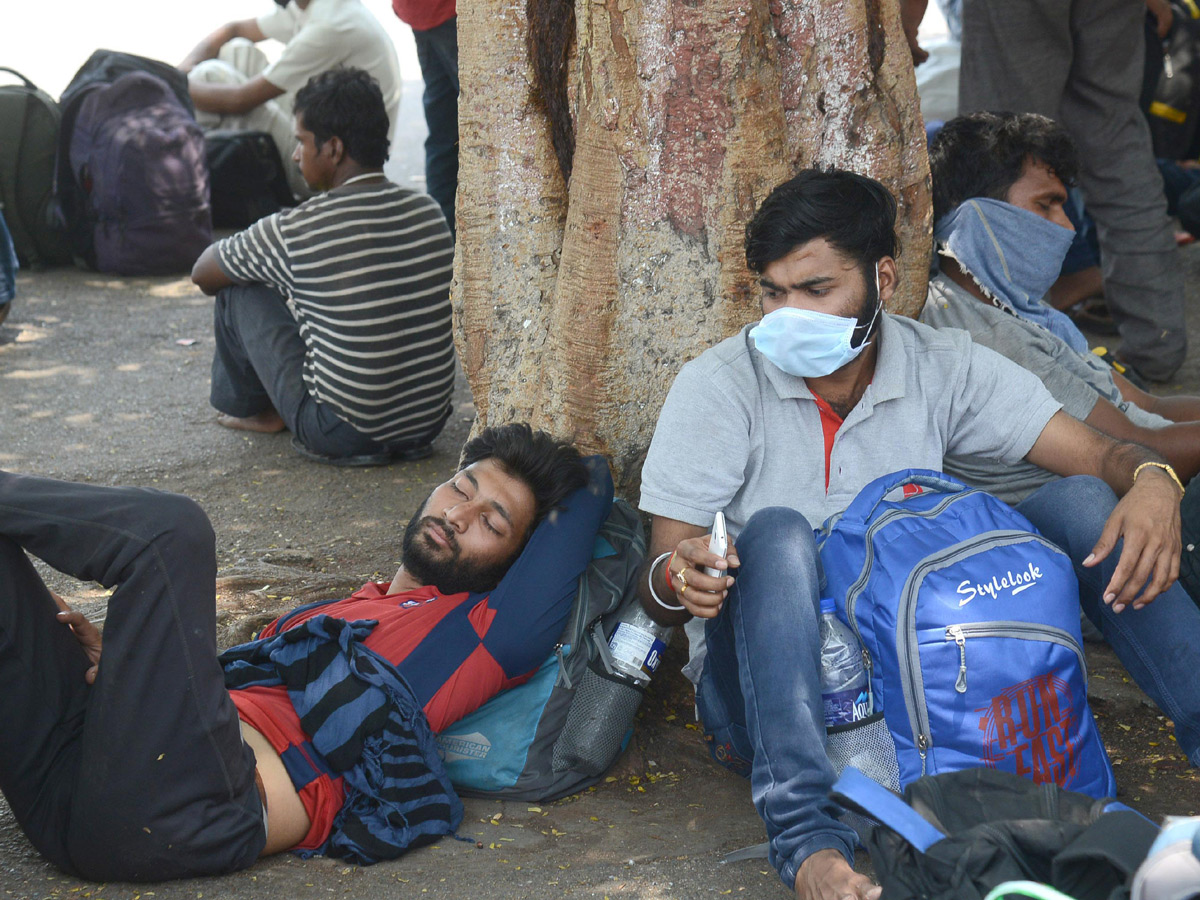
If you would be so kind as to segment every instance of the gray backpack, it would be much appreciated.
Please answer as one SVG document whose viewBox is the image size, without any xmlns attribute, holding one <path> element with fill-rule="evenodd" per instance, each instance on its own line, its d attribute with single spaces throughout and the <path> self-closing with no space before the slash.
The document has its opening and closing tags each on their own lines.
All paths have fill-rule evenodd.
<svg viewBox="0 0 1200 900">
<path fill-rule="evenodd" d="M 638 514 L 623 500 L 615 500 L 608 518 L 597 533 L 593 558 L 580 579 L 578 592 L 558 646 L 528 681 L 498 695 L 436 737 L 446 769 L 459 795 L 535 801 L 551 800 L 577 792 L 596 782 L 616 759 L 632 735 L 633 721 L 644 691 L 613 675 L 605 636 L 629 604 L 638 602 L 635 577 L 645 555 L 645 537 Z"/>
</svg>

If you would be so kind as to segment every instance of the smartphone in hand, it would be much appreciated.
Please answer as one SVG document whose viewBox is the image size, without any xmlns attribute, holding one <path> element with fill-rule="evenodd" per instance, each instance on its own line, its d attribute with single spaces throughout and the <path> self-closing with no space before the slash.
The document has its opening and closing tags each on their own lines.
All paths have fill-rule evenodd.
<svg viewBox="0 0 1200 900">
<path fill-rule="evenodd" d="M 728 548 L 728 536 L 723 512 L 717 511 L 708 548 L 709 552 L 725 558 Z M 728 572 L 706 566 L 702 570 L 708 575 L 714 577 L 723 577 Z"/>
</svg>

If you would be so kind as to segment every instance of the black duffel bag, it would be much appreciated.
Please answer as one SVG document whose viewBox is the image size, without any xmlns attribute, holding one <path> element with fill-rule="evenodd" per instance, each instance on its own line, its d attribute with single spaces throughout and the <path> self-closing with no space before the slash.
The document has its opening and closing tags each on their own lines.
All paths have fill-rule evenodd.
<svg viewBox="0 0 1200 900">
<path fill-rule="evenodd" d="M 296 201 L 290 190 L 280 154 L 271 135 L 265 132 L 231 131 L 213 131 L 205 135 L 206 153 L 210 177 L 210 191 L 213 225 L 219 228 L 243 228 L 283 208 L 295 205 Z"/>
</svg>

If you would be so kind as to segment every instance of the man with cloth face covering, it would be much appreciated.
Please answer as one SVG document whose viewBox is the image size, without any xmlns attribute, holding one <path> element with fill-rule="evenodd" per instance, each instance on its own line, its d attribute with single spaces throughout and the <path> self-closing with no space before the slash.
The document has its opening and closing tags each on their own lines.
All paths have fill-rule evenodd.
<svg viewBox="0 0 1200 900">
<path fill-rule="evenodd" d="M 750 776 L 753 799 L 769 835 L 771 860 L 786 885 L 806 900 L 877 897 L 880 889 L 852 871 L 854 835 L 827 796 L 834 774 L 825 753 L 819 666 L 819 568 L 812 528 L 847 506 L 868 481 L 909 466 L 940 470 L 947 455 L 976 455 L 1012 464 L 1024 459 L 1066 477 L 1036 492 L 1020 509 L 1073 558 L 1086 608 L 1094 619 L 1114 624 L 1114 645 L 1137 680 L 1175 721 L 1179 745 L 1200 763 L 1200 700 L 1188 668 L 1177 665 L 1200 645 L 1200 609 L 1178 609 L 1169 623 L 1151 602 L 1174 582 L 1179 567 L 1179 491 L 1173 471 L 1155 452 L 1102 435 L 1063 412 L 1036 377 L 957 331 L 939 331 L 880 310 L 896 290 L 895 200 L 881 183 L 849 172 L 807 170 L 773 190 L 747 227 L 747 263 L 761 283 L 763 319 L 684 365 L 667 398 L 642 473 L 641 508 L 652 515 L 651 559 L 641 578 L 643 607 L 660 623 L 687 626 L 691 658 L 684 672 L 697 685 L 697 706 L 715 759 Z M 724 513 L 732 541 L 725 559 L 708 552 L 708 532 L 718 510 Z"/>
<path fill-rule="evenodd" d="M 1158 397 L 1139 389 L 1089 351 L 1087 342 L 1065 315 L 1042 302 L 1070 244 L 1074 230 L 1062 207 L 1078 166 L 1073 141 L 1061 126 L 1041 115 L 983 112 L 953 119 L 940 131 L 930 147 L 936 241 L 941 271 L 931 282 L 921 321 L 936 327 L 968 330 L 975 342 L 991 348 L 1037 375 L 1065 411 L 1109 436 L 1151 447 L 1172 464 L 1189 490 L 1183 505 L 1183 535 L 1185 546 L 1200 542 L 1200 483 L 1192 477 L 1200 470 L 1200 396 Z M 946 471 L 1015 505 L 1056 476 L 1033 465 L 998 466 L 985 459 L 948 458 Z M 1200 553 L 1184 554 L 1180 580 L 1194 599 L 1200 596 Z"/>
</svg>

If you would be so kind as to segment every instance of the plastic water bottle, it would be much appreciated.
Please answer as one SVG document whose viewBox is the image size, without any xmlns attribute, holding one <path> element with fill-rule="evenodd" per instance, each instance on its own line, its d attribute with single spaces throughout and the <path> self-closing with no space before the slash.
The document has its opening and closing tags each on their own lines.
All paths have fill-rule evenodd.
<svg viewBox="0 0 1200 900">
<path fill-rule="evenodd" d="M 635 599 L 623 613 L 608 638 L 608 647 L 613 663 L 611 674 L 594 664 L 588 666 L 578 684 L 560 736 L 553 746 L 552 761 L 554 771 L 571 770 L 598 776 L 613 762 L 628 738 L 638 708 L 653 674 L 659 665 L 673 629 L 654 623 Z"/>
<path fill-rule="evenodd" d="M 869 716 L 872 712 L 867 676 L 859 644 L 852 630 L 836 616 L 833 598 L 822 598 L 819 628 L 820 640 L 821 684 L 825 724 L 827 728 L 849 724 Z"/>
<path fill-rule="evenodd" d="M 632 603 L 618 622 L 609 637 L 608 644 L 615 667 L 619 673 L 638 685 L 643 687 L 648 684 L 659 665 L 672 633 L 673 628 L 656 623 L 644 610 L 639 603 Z"/>
</svg>

